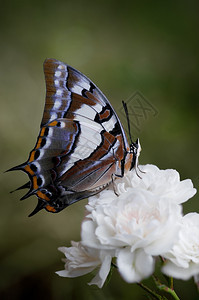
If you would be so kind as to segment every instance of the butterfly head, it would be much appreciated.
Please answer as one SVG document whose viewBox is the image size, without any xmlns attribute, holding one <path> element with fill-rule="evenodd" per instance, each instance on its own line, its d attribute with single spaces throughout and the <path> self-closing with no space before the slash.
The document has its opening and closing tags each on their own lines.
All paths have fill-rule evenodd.
<svg viewBox="0 0 199 300">
<path fill-rule="evenodd" d="M 138 158 L 140 154 L 141 150 L 141 146 L 138 138 L 136 141 L 137 142 L 132 142 L 130 146 L 130 153 L 134 154 L 133 155 L 133 158 L 131 164 L 130 170 L 131 170 L 135 167 L 136 170 L 138 163 Z"/>
</svg>

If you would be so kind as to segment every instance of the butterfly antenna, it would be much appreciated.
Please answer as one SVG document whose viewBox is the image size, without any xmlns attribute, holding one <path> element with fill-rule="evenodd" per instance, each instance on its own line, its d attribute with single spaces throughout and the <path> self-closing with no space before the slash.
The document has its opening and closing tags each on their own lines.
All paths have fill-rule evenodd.
<svg viewBox="0 0 199 300">
<path fill-rule="evenodd" d="M 127 119 L 128 130 L 129 136 L 131 143 L 132 144 L 133 143 L 131 134 L 130 123 L 129 114 L 128 110 L 127 105 L 123 100 L 122 102 L 124 109 Z"/>
</svg>

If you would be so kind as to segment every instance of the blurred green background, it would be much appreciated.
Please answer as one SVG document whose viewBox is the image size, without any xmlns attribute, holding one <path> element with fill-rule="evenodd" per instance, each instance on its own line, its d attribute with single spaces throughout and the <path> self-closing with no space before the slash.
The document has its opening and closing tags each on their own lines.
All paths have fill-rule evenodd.
<svg viewBox="0 0 199 300">
<path fill-rule="evenodd" d="M 179 170 L 182 179 L 191 178 L 196 188 L 199 187 L 198 123 L 199 107 L 198 91 L 199 45 L 198 33 L 199 23 L 199 1 L 103 1 L 50 1 L 1 1 L 0 18 L 0 93 L 1 107 L 0 111 L 1 157 L 1 190 L 0 229 L 1 233 L 0 246 L 0 299 L 110 299 L 146 299 L 143 292 L 138 286 L 126 284 L 115 271 L 110 283 L 101 290 L 95 287 L 88 287 L 87 282 L 91 279 L 90 275 L 74 279 L 60 278 L 54 272 L 63 269 L 62 254 L 57 251 L 58 246 L 70 246 L 70 240 L 80 240 L 80 226 L 84 213 L 85 200 L 70 207 L 58 214 L 51 214 L 43 211 L 31 218 L 27 217 L 37 203 L 36 196 L 20 203 L 19 199 L 24 193 L 20 191 L 10 194 L 9 192 L 27 181 L 27 176 L 21 172 L 2 173 L 7 169 L 25 161 L 37 138 L 44 105 L 45 87 L 42 63 L 48 57 L 57 58 L 73 66 L 91 78 L 104 92 L 115 108 L 124 123 L 125 119 L 120 112 L 122 100 L 127 100 L 138 90 L 157 111 L 156 115 L 151 114 L 141 120 L 138 132 L 132 128 L 134 137 L 139 136 L 142 147 L 140 164 L 152 163 L 163 169 L 172 168 Z M 176 291 L 182 299 L 198 299 L 193 281 L 175 281 Z M 184 212 L 199 211 L 197 195 L 184 205 Z"/>
</svg>

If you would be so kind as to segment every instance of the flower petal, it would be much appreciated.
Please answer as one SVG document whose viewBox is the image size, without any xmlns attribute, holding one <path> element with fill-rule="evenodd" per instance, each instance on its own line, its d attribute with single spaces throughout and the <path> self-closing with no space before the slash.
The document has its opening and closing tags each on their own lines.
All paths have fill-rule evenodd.
<svg viewBox="0 0 199 300">
<path fill-rule="evenodd" d="M 167 262 L 164 266 L 163 265 L 162 272 L 168 276 L 175 277 L 173 278 L 187 280 L 191 278 L 193 276 L 199 274 L 199 263 L 198 265 L 194 264 L 190 264 L 188 268 L 185 268 L 179 267 L 171 262 Z"/>
<path fill-rule="evenodd" d="M 124 280 L 130 283 L 136 282 L 140 282 L 143 279 L 149 276 L 153 273 L 154 269 L 154 260 L 152 256 L 151 255 L 147 255 L 144 251 L 140 250 L 138 250 L 132 253 L 129 248 L 126 248 L 119 251 L 118 250 L 117 263 L 118 269 Z"/>
<path fill-rule="evenodd" d="M 94 284 L 98 286 L 100 288 L 102 288 L 107 277 L 110 271 L 112 257 L 109 255 L 108 255 L 104 257 L 102 264 L 98 272 L 94 278 L 92 279 L 90 283 L 87 284 L 92 285 Z"/>
</svg>

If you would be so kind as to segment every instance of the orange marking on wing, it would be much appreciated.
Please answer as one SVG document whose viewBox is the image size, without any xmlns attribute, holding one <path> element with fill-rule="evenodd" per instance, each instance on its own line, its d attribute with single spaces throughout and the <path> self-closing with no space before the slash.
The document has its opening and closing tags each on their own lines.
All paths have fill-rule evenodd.
<svg viewBox="0 0 199 300">
<path fill-rule="evenodd" d="M 45 132 L 45 129 L 47 128 L 43 127 L 41 131 L 40 136 L 43 137 Z"/>
<path fill-rule="evenodd" d="M 36 189 L 34 190 L 38 189 L 37 178 L 36 176 L 33 176 L 32 180 L 33 182 L 33 189 Z"/>
<path fill-rule="evenodd" d="M 38 197 L 47 201 L 51 200 L 47 197 L 48 196 L 40 191 L 39 191 L 36 193 Z"/>
<path fill-rule="evenodd" d="M 32 151 L 30 156 L 29 161 L 30 162 L 34 161 L 35 151 Z"/>
<path fill-rule="evenodd" d="M 41 148 L 40 147 L 42 141 L 42 138 L 40 137 L 38 140 L 37 144 L 35 149 Z"/>
<path fill-rule="evenodd" d="M 104 113 L 100 114 L 99 115 L 100 120 L 108 118 L 110 116 L 110 112 L 107 108 Z"/>
<path fill-rule="evenodd" d="M 31 169 L 29 165 L 26 165 L 24 169 L 25 169 L 25 171 L 29 173 L 29 174 L 33 176 L 34 174 L 34 173 Z"/>
<path fill-rule="evenodd" d="M 54 121 L 50 123 L 49 126 L 53 126 L 52 127 L 57 125 L 58 122 L 56 121 Z"/>
<path fill-rule="evenodd" d="M 53 207 L 49 205 L 45 205 L 47 206 L 45 207 L 48 211 L 52 212 L 56 212 L 56 209 Z"/>
</svg>

